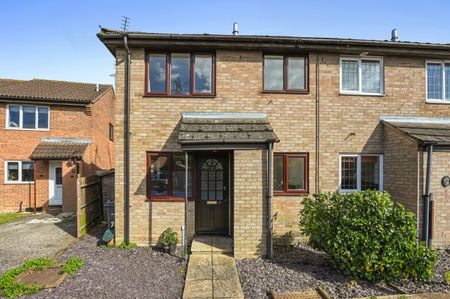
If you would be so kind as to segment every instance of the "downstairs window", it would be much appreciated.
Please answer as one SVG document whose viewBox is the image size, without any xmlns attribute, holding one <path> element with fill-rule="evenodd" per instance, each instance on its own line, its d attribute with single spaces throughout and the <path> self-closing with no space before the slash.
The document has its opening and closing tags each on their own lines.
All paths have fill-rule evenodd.
<svg viewBox="0 0 450 299">
<path fill-rule="evenodd" d="M 147 172 L 147 196 L 149 199 L 162 200 L 178 199 L 182 200 L 185 195 L 185 155 L 182 153 L 171 153 L 162 152 L 158 153 L 147 153 L 147 163 L 148 167 Z M 192 198 L 192 157 L 189 155 L 188 168 L 188 180 L 189 184 L 188 189 L 188 196 Z"/>
<path fill-rule="evenodd" d="M 304 193 L 308 193 L 308 166 L 309 162 L 307 153 L 302 154 L 292 153 L 276 153 L 274 154 L 273 186 L 275 195 L 285 194 L 292 195 Z"/>
<path fill-rule="evenodd" d="M 357 154 L 355 155 L 340 155 L 340 181 L 339 188 L 340 192 L 362 191 L 371 189 L 372 190 L 383 191 L 383 155 L 361 154 Z"/>
</svg>

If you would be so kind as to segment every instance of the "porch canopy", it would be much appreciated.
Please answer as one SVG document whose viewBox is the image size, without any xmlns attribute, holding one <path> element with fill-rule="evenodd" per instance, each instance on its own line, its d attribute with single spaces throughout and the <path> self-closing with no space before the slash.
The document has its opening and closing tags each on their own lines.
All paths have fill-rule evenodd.
<svg viewBox="0 0 450 299">
<path fill-rule="evenodd" d="M 70 160 L 68 159 L 77 160 L 82 160 L 85 152 L 88 146 L 91 141 L 88 139 L 81 139 L 59 138 L 42 138 L 40 143 L 36 147 L 31 154 L 30 159 L 35 160 Z"/>
<path fill-rule="evenodd" d="M 178 137 L 178 142 L 181 146 L 183 150 L 192 150 L 196 149 L 215 150 L 262 147 L 267 147 L 267 144 L 279 141 L 265 114 L 248 113 L 182 113 Z"/>
<path fill-rule="evenodd" d="M 433 145 L 436 147 L 450 147 L 450 118 L 436 118 L 414 117 L 403 117 L 387 116 L 385 117 L 380 117 L 380 119 L 384 124 L 393 128 L 401 133 L 414 140 L 421 146 Z"/>
</svg>

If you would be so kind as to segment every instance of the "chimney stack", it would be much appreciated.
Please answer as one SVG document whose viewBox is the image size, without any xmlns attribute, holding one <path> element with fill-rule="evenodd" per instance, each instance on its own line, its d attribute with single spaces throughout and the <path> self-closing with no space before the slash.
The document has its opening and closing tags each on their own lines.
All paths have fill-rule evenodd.
<svg viewBox="0 0 450 299">
<path fill-rule="evenodd" d="M 235 35 L 239 35 L 238 27 L 238 23 L 236 22 L 234 22 L 233 25 L 233 29 L 232 34 Z"/>
<path fill-rule="evenodd" d="M 99 92 L 100 91 L 99 84 L 96 84 L 96 92 Z"/>
</svg>

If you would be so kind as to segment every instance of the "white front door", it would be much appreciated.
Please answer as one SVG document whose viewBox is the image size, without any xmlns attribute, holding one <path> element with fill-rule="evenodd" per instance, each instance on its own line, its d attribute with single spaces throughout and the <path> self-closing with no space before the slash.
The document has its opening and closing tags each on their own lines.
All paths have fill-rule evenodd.
<svg viewBox="0 0 450 299">
<path fill-rule="evenodd" d="M 62 165 L 61 161 L 50 161 L 49 164 L 49 205 L 62 205 L 62 187 L 63 189 L 62 180 Z"/>
</svg>

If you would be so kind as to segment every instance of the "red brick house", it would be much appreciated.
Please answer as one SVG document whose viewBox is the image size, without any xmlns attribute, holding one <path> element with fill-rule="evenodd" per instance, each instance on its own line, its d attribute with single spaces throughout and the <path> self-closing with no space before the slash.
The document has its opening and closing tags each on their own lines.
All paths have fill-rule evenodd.
<svg viewBox="0 0 450 299">
<path fill-rule="evenodd" d="M 450 246 L 450 188 L 446 182 L 450 180 L 450 45 L 413 42 L 361 40 L 331 38 L 279 37 L 246 35 L 184 34 L 165 34 L 138 32 L 125 32 L 103 29 L 97 36 L 117 60 L 116 77 L 117 108 L 116 113 L 116 226 L 117 240 L 127 240 L 141 244 L 155 244 L 165 228 L 172 227 L 191 240 L 195 235 L 220 234 L 232 237 L 235 258 L 271 255 L 272 243 L 289 233 L 300 240 L 298 220 L 302 197 L 317 192 L 349 192 L 370 189 L 386 191 L 416 214 L 421 238 L 429 237 L 432 247 Z M 431 194 L 432 203 L 424 213 Z M 432 163 L 431 172 L 425 171 Z"/>
<path fill-rule="evenodd" d="M 61 210 L 67 212 L 74 212 L 76 208 L 76 184 L 77 170 L 83 176 L 93 174 L 98 170 L 114 168 L 114 149 L 113 144 L 115 97 L 112 86 L 70 82 L 35 79 L 28 81 L 0 79 L 0 117 L 4 125 L 0 127 L 0 211 L 21 211 L 33 209 L 35 204 L 37 208 Z"/>
</svg>

